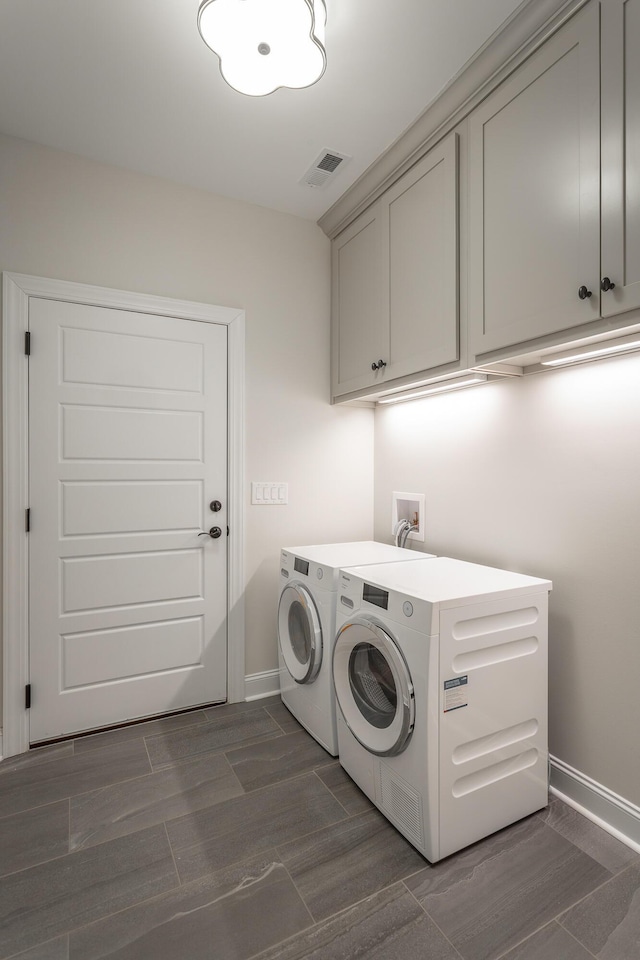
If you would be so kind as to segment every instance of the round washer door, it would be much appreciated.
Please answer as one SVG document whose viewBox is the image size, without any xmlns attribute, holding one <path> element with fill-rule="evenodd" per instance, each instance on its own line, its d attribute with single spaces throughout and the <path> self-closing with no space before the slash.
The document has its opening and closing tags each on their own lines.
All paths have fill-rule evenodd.
<svg viewBox="0 0 640 960">
<path fill-rule="evenodd" d="M 285 586 L 281 593 L 278 612 L 278 639 L 284 662 L 291 677 L 299 684 L 310 683 L 316 678 L 322 662 L 322 633 L 320 620 L 316 606 L 310 593 L 302 583 L 293 581 Z"/>
<path fill-rule="evenodd" d="M 358 742 L 371 753 L 382 756 L 392 756 L 401 753 L 409 742 L 415 724 L 415 705 L 414 690 L 406 660 L 396 642 L 381 625 L 365 618 L 355 618 L 348 621 L 337 633 L 333 655 L 333 674 L 336 696 L 346 723 Z"/>
</svg>

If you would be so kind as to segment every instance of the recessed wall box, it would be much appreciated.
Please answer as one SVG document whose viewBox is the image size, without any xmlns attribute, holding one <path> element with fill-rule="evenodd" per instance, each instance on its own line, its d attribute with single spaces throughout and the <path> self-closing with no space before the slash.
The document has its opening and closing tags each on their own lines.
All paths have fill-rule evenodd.
<svg viewBox="0 0 640 960">
<path fill-rule="evenodd" d="M 398 522 L 403 519 L 413 525 L 417 525 L 417 529 L 411 531 L 408 535 L 408 539 L 424 542 L 425 538 L 425 494 L 419 494 L 393 491 L 392 496 L 392 517 L 391 532 L 395 535 Z"/>
</svg>

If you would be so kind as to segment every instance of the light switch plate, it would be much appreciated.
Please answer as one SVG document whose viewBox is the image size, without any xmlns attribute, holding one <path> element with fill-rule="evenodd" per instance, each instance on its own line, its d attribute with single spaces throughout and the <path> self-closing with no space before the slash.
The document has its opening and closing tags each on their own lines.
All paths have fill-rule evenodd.
<svg viewBox="0 0 640 960">
<path fill-rule="evenodd" d="M 251 503 L 257 505 L 280 505 L 288 503 L 288 483 L 283 482 L 253 481 L 251 484 L 251 490 L 252 496 Z"/>
</svg>

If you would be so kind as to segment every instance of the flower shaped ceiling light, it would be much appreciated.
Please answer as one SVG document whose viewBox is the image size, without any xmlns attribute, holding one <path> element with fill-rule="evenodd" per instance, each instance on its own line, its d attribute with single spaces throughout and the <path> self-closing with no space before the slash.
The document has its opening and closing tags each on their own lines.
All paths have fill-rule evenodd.
<svg viewBox="0 0 640 960">
<path fill-rule="evenodd" d="M 324 43 L 326 9 L 324 0 L 203 0 L 198 11 L 198 28 L 205 42 L 219 57 L 222 76 L 230 86 L 242 93 L 254 96 L 265 96 L 280 87 L 301 88 L 314 84 L 324 73 L 326 62 Z"/>
</svg>

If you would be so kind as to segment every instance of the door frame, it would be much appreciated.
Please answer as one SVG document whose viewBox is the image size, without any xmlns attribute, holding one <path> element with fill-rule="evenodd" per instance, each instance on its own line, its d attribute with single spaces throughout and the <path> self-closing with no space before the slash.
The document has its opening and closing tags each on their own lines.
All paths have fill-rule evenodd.
<svg viewBox="0 0 640 960">
<path fill-rule="evenodd" d="M 244 657 L 244 434 L 245 314 L 243 310 L 9 272 L 3 272 L 3 333 L 2 337 L 3 413 L 3 706 L 2 756 L 9 757 L 29 750 L 29 718 L 25 703 L 25 689 L 29 681 L 29 543 L 25 528 L 25 511 L 29 505 L 28 410 L 28 363 L 24 362 L 30 296 L 226 325 L 227 329 L 228 399 L 228 473 L 229 527 L 232 533 L 228 540 L 227 639 L 227 702 L 243 701 L 245 697 Z"/>
</svg>

